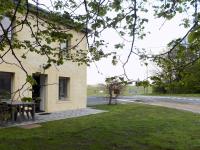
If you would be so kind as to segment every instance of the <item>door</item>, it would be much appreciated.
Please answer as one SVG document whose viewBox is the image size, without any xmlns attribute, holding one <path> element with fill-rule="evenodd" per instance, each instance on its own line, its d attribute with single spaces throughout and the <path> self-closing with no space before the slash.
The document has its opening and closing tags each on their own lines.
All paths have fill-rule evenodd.
<svg viewBox="0 0 200 150">
<path fill-rule="evenodd" d="M 47 91 L 46 93 L 47 79 L 47 75 L 40 75 L 40 96 L 41 100 L 40 105 L 40 111 L 45 111 L 46 97 L 46 95 Z"/>
<path fill-rule="evenodd" d="M 33 74 L 33 76 L 34 80 L 38 83 L 34 85 L 33 84 L 32 91 L 32 98 L 37 101 L 35 101 L 36 103 L 36 112 L 38 112 L 45 111 L 46 97 L 46 89 L 47 79 L 47 75 L 39 74 Z M 41 100 L 39 101 L 38 102 L 38 97 Z"/>
<path fill-rule="evenodd" d="M 36 82 L 37 83 L 32 86 L 32 98 L 35 99 L 39 97 L 40 97 L 40 75 L 34 74 L 33 73 L 33 77 Z"/>
</svg>

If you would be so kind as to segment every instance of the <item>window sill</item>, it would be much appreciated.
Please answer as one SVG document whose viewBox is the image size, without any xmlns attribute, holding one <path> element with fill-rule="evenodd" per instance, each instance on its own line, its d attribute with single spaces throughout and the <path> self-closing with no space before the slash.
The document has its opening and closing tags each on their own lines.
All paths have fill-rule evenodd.
<svg viewBox="0 0 200 150">
<path fill-rule="evenodd" d="M 57 103 L 61 103 L 72 102 L 69 98 L 62 98 L 64 99 L 59 99 L 58 98 Z"/>
</svg>

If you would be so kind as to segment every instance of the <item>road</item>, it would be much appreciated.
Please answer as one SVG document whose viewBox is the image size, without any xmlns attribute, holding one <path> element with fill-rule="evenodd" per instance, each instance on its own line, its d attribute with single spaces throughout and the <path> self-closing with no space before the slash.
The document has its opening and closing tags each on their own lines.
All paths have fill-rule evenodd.
<svg viewBox="0 0 200 150">
<path fill-rule="evenodd" d="M 118 98 L 118 101 L 121 102 L 125 103 L 126 102 L 141 102 L 145 103 L 160 102 L 178 103 L 183 104 L 199 104 L 200 106 L 200 98 L 190 97 L 183 97 L 167 96 L 147 96 L 137 95 L 135 96 L 122 96 Z M 108 103 L 108 99 L 107 99 L 104 97 L 97 97 L 91 96 L 93 97 L 88 97 L 87 101 L 88 103 L 88 105 L 104 104 Z"/>
<path fill-rule="evenodd" d="M 88 106 L 92 105 L 105 104 L 109 103 L 107 102 L 109 101 L 105 98 L 103 97 L 99 97 L 91 96 L 87 98 L 87 105 L 90 105 Z"/>
</svg>

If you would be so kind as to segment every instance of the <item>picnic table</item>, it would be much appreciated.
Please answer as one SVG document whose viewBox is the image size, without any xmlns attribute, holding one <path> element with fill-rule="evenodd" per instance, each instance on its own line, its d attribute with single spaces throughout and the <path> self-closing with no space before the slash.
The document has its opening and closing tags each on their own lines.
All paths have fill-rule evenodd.
<svg viewBox="0 0 200 150">
<path fill-rule="evenodd" d="M 35 104 L 34 102 L 30 102 L 14 101 L 5 101 L 7 104 L 9 108 L 10 106 L 11 112 L 11 121 L 14 122 L 15 122 L 18 116 L 18 112 L 20 115 L 20 120 L 22 116 L 23 118 L 24 116 L 25 111 L 29 111 L 31 114 L 32 120 L 35 120 Z"/>
</svg>

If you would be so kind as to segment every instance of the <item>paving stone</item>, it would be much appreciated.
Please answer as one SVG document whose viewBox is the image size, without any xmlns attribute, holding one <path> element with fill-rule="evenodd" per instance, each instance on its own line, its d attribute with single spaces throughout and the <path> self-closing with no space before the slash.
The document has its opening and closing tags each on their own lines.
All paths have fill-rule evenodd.
<svg viewBox="0 0 200 150">
<path fill-rule="evenodd" d="M 31 129 L 41 127 L 41 125 L 39 124 L 29 124 L 27 125 L 23 125 L 19 126 L 20 128 L 27 129 Z"/>
<path fill-rule="evenodd" d="M 45 122 L 58 120 L 70 118 L 85 116 L 95 114 L 106 112 L 108 111 L 94 109 L 92 108 L 84 108 L 82 109 L 70 110 L 57 112 L 53 112 L 49 114 L 45 115 L 40 115 L 36 113 L 35 117 L 35 121 L 29 120 L 30 121 L 18 122 L 13 124 L 9 123 L 6 127 L 21 126 L 36 124 Z"/>
</svg>

